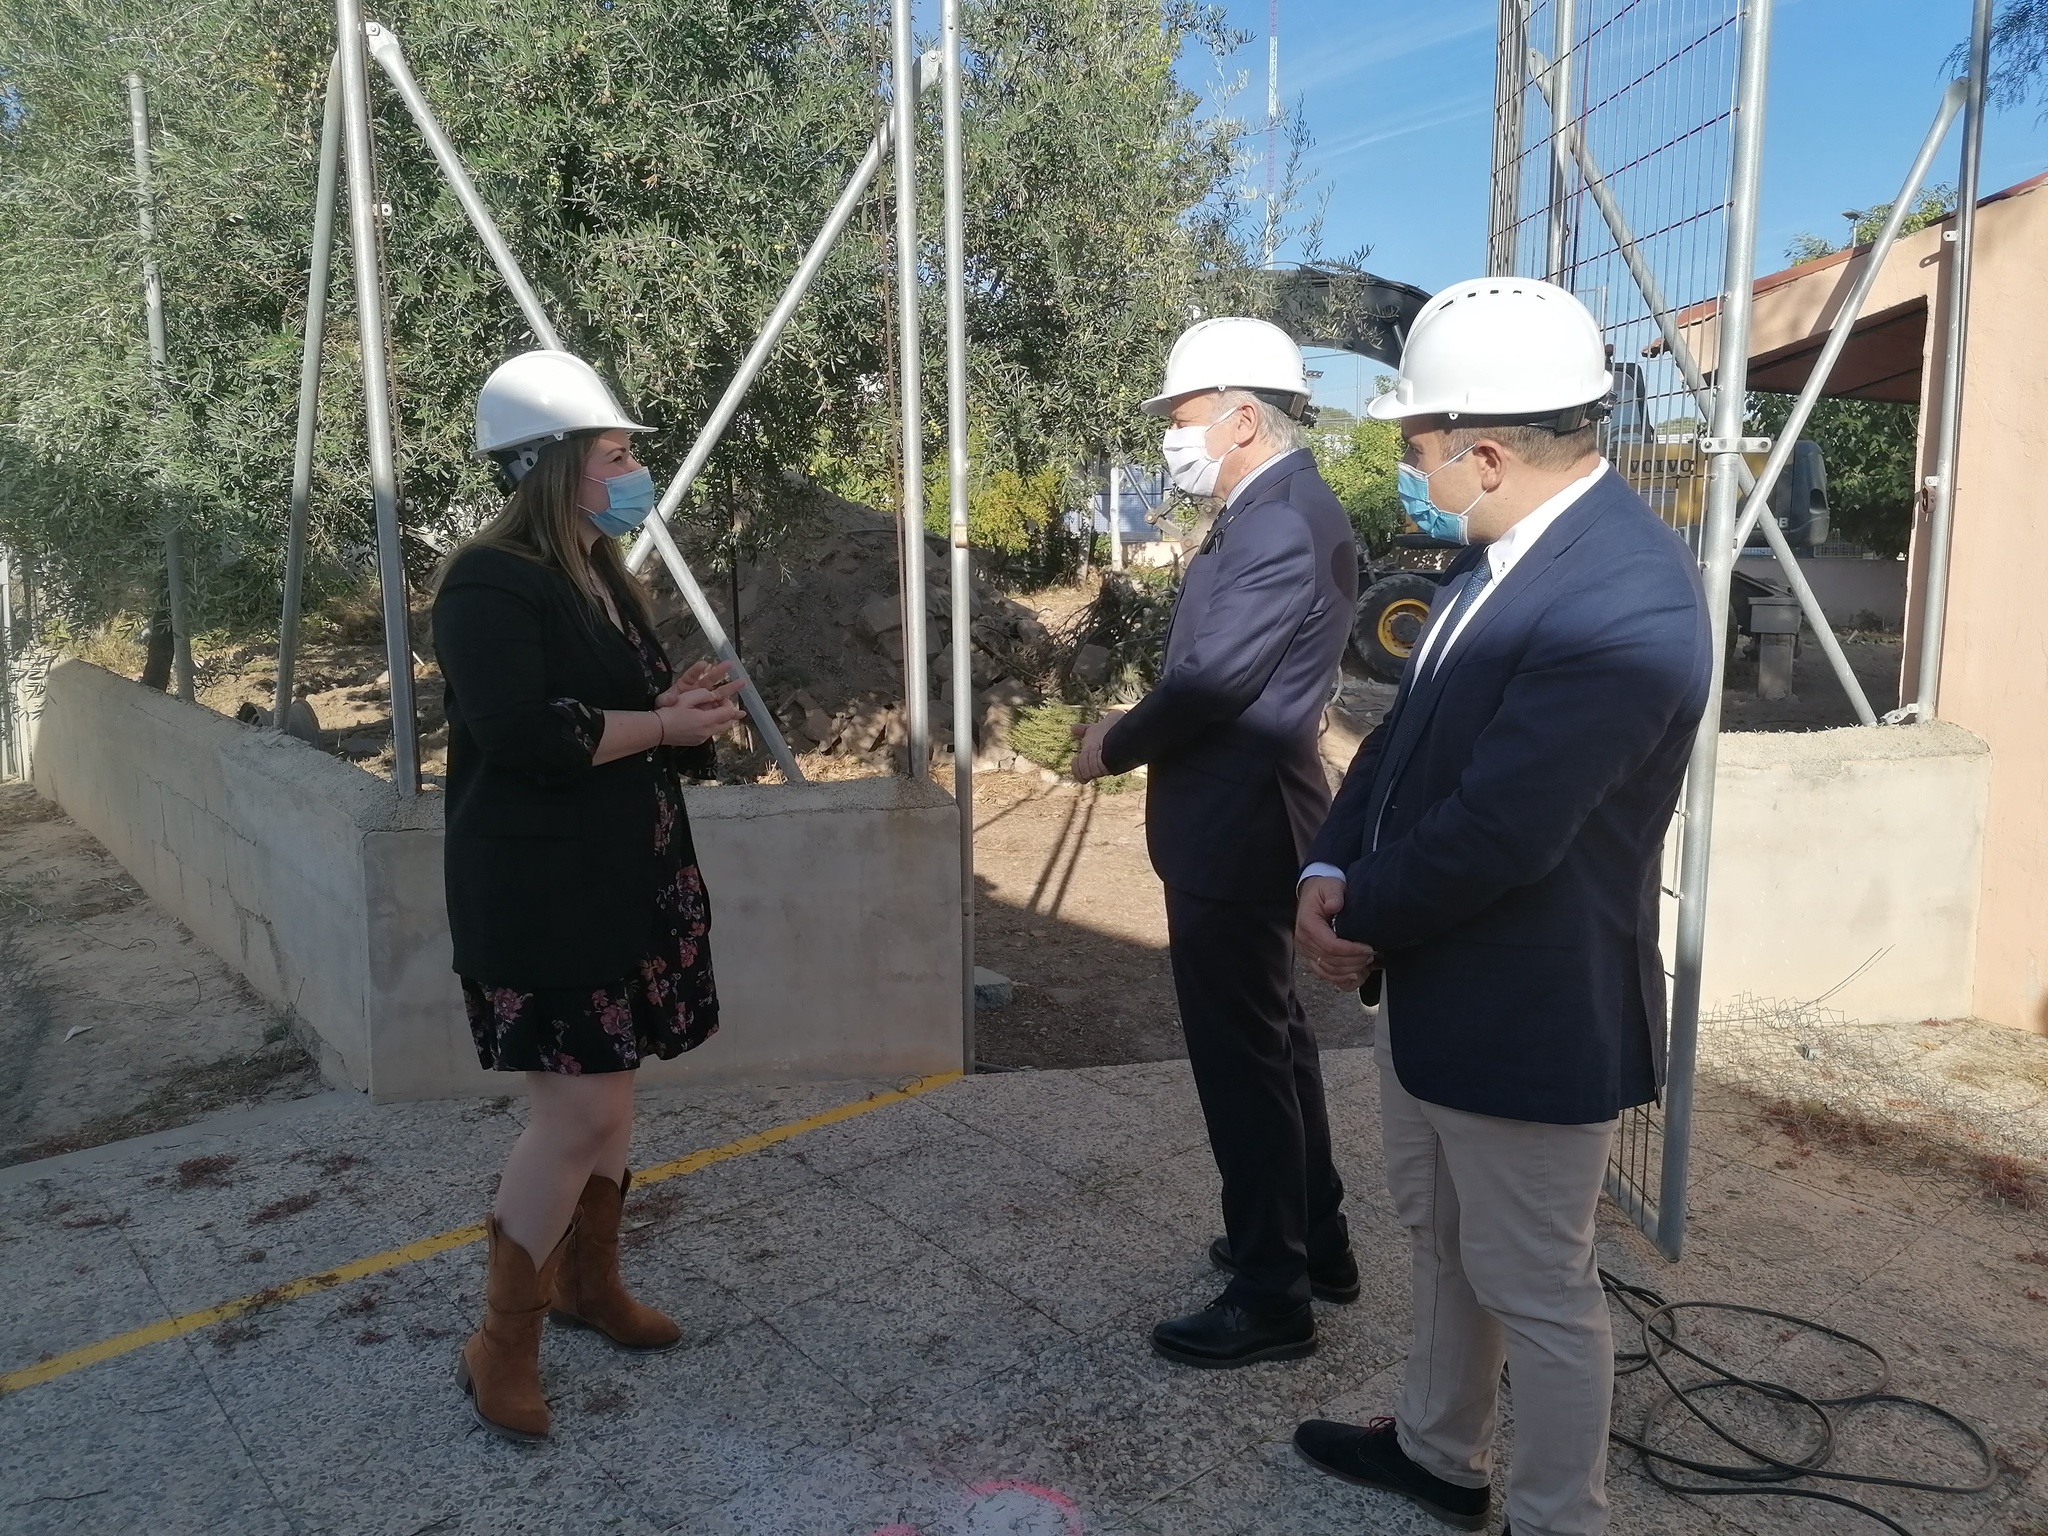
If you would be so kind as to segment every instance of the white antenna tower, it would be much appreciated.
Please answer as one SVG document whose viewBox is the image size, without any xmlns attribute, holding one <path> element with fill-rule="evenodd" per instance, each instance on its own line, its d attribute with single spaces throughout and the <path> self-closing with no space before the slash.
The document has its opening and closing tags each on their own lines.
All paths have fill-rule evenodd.
<svg viewBox="0 0 2048 1536">
<path fill-rule="evenodd" d="M 1262 264 L 1269 267 L 1273 264 L 1278 232 L 1278 212 L 1276 206 L 1277 137 L 1280 115 L 1279 72 L 1279 22 L 1280 0 L 1269 0 L 1269 50 L 1267 80 L 1267 112 L 1264 187 L 1265 225 L 1262 246 Z"/>
</svg>

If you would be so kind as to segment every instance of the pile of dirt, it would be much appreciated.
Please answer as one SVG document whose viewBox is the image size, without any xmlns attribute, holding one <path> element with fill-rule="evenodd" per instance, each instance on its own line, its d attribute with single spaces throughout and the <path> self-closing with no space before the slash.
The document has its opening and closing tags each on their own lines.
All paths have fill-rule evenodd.
<svg viewBox="0 0 2048 1536">
<path fill-rule="evenodd" d="M 814 777 L 846 777 L 849 772 L 894 770 L 901 762 L 906 736 L 902 707 L 905 626 L 896 522 L 871 508 L 825 496 L 813 496 L 781 559 L 748 571 L 738 596 L 736 622 L 730 597 L 714 591 L 710 598 L 802 767 Z M 1016 711 L 1042 698 L 1059 661 L 1057 639 L 1032 604 L 1003 592 L 983 571 L 977 571 L 970 597 L 971 626 L 965 647 L 981 762 L 992 769 L 1015 765 L 1007 729 Z M 956 647 L 952 632 L 950 553 L 944 541 L 926 536 L 925 648 L 930 670 L 930 714 L 935 752 L 950 753 Z M 652 575 L 662 637 L 670 655 L 682 663 L 709 653 L 701 631 L 663 572 Z M 745 778 L 776 776 L 756 744 L 720 757 L 723 774 Z"/>
<path fill-rule="evenodd" d="M 711 602 L 808 777 L 831 779 L 901 770 L 907 738 L 902 708 L 904 637 L 897 524 L 884 512 L 808 490 L 791 491 L 801 502 L 777 557 L 744 571 L 735 614 L 729 582 L 700 571 Z M 1037 768 L 1019 760 L 1008 733 L 1017 712 L 1053 693 L 1063 656 L 1058 628 L 1093 595 L 1093 585 L 1022 598 L 1005 593 L 983 570 L 976 570 L 966 651 L 974 698 L 978 761 L 984 769 Z M 296 664 L 293 733 L 384 777 L 392 772 L 389 678 L 374 593 L 309 621 Z M 276 644 L 264 640 L 201 651 L 194 659 L 198 703 L 257 726 L 268 724 L 276 690 Z M 930 709 L 935 756 L 950 755 L 955 644 L 951 631 L 949 550 L 942 539 L 926 536 L 925 646 L 932 689 Z M 427 610 L 414 612 L 412 628 L 422 770 L 433 784 L 446 774 L 447 729 Z M 710 653 L 704 636 L 658 562 L 648 573 L 661 639 L 681 665 Z M 780 776 L 752 733 L 743 732 L 720 752 L 720 778 L 734 783 Z M 132 675 L 142 664 L 138 646 L 133 657 L 101 658 Z"/>
</svg>

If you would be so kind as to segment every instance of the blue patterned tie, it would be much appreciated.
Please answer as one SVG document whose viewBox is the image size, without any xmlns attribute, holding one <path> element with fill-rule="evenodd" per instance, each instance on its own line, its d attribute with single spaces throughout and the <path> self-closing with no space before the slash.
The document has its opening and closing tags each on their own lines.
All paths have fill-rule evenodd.
<svg viewBox="0 0 2048 1536">
<path fill-rule="evenodd" d="M 1493 576 L 1490 560 L 1484 557 L 1467 574 L 1438 634 L 1442 639 L 1433 647 L 1429 660 L 1432 677 L 1439 670 L 1462 620 L 1491 581 Z"/>
</svg>

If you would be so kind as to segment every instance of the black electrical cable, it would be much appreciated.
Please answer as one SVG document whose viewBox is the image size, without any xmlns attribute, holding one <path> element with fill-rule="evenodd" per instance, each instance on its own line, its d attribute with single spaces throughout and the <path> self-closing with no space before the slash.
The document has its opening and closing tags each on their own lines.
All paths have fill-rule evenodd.
<svg viewBox="0 0 2048 1536">
<path fill-rule="evenodd" d="M 1720 1302 L 1670 1302 L 1654 1290 L 1624 1282 L 1601 1270 L 1603 1289 L 1640 1327 L 1642 1348 L 1616 1351 L 1617 1377 L 1651 1369 L 1686 1413 L 1748 1461 L 1722 1464 L 1682 1455 L 1650 1440 L 1661 1401 L 1651 1403 L 1640 1439 L 1611 1428 L 1610 1438 L 1636 1452 L 1646 1475 L 1665 1491 L 1691 1496 L 1741 1495 L 1795 1498 L 1835 1505 L 1865 1516 L 1901 1536 L 1916 1536 L 1891 1516 L 1845 1495 L 1791 1484 L 1807 1479 L 1942 1494 L 1968 1495 L 1987 1491 L 1997 1482 L 1999 1466 L 1986 1436 L 1962 1417 L 1935 1404 L 1890 1392 L 1890 1367 L 1882 1352 L 1862 1339 L 1808 1319 L 1763 1308 Z M 1678 1315 L 1685 1312 L 1707 1312 L 1761 1318 L 1834 1341 L 1868 1356 L 1875 1366 L 1875 1383 L 1862 1391 L 1834 1397 L 1812 1397 L 1788 1385 L 1741 1375 L 1680 1338 Z M 1983 1462 L 1982 1478 L 1972 1483 L 1944 1483 L 1834 1470 L 1827 1465 L 1849 1414 L 1874 1404 L 1904 1407 L 1932 1416 L 1955 1429 Z M 1811 1448 L 1762 1447 L 1746 1441 L 1707 1411 L 1701 1400 L 1721 1393 L 1741 1393 L 1810 1417 L 1813 1427 Z M 1705 1373 L 1702 1379 L 1682 1384 L 1674 1379 L 1666 1362 L 1676 1355 Z M 1666 1466 L 1719 1482 L 1676 1481 Z"/>
</svg>

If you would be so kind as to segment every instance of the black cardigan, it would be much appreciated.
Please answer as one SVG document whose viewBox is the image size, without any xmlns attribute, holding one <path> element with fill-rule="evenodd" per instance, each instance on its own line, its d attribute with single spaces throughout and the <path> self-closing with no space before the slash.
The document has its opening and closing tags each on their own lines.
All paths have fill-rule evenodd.
<svg viewBox="0 0 2048 1536">
<path fill-rule="evenodd" d="M 478 548 L 460 555 L 442 582 L 432 614 L 434 641 L 445 682 L 449 739 L 445 855 L 447 901 L 456 972 L 486 985 L 533 989 L 606 985 L 630 974 L 647 951 L 654 923 L 654 788 L 657 769 L 699 770 L 711 749 L 655 749 L 595 766 L 567 729 L 555 701 L 574 700 L 598 710 L 648 710 L 654 700 L 635 649 L 559 571 L 500 549 Z M 686 862 L 693 860 L 686 813 L 677 829 Z M 665 660 L 659 668 L 663 687 L 671 677 Z"/>
</svg>

